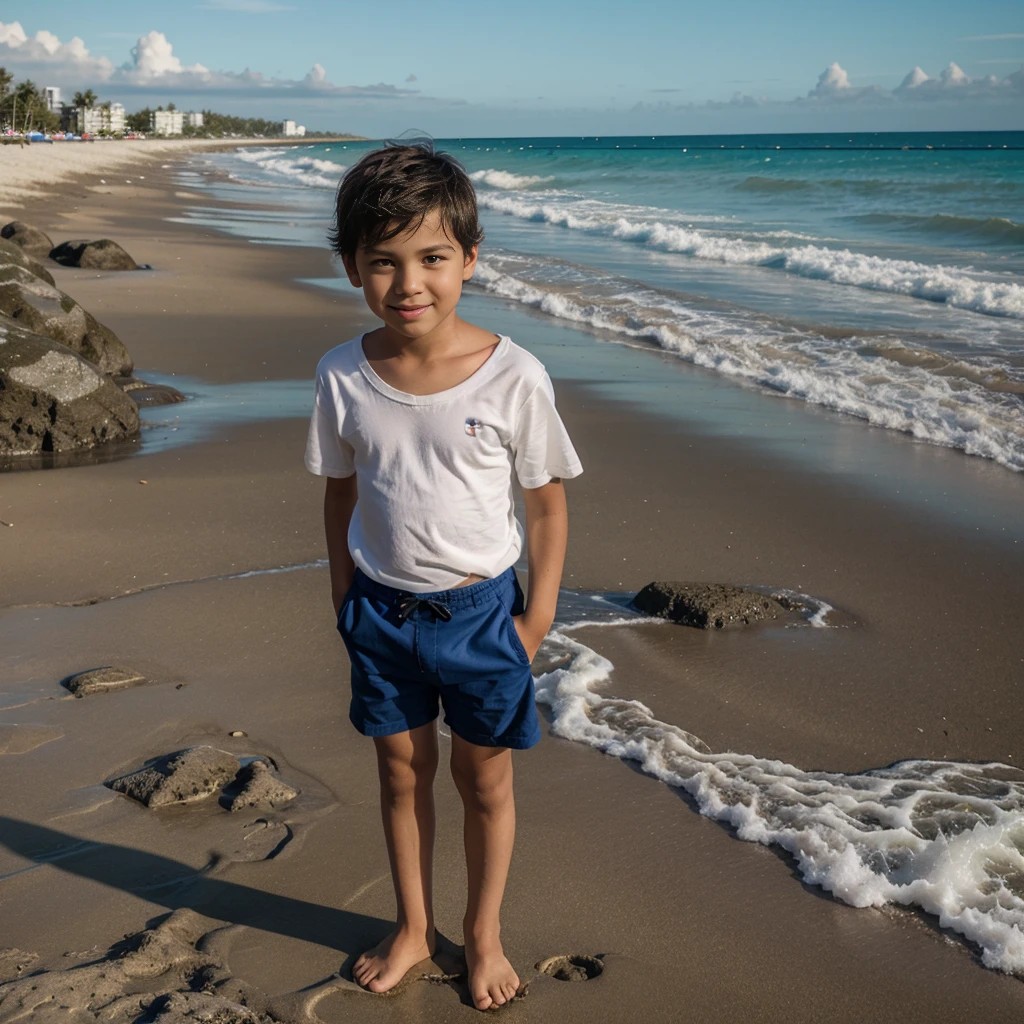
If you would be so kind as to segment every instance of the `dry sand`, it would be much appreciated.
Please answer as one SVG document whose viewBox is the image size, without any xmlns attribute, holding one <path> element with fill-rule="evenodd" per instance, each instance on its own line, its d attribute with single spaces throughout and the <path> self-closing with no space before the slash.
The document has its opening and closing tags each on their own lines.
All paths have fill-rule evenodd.
<svg viewBox="0 0 1024 1024">
<path fill-rule="evenodd" d="M 185 153 L 203 150 L 234 148 L 238 146 L 291 146 L 304 144 L 297 140 L 261 139 L 146 139 L 142 140 L 99 140 L 91 142 L 66 142 L 0 145 L 0 208 L 19 208 L 26 198 L 39 197 L 48 193 L 54 185 L 79 183 L 88 175 L 117 175 L 119 185 L 126 176 L 137 182 L 149 166 L 181 159 Z M 356 138 L 352 136 L 338 136 L 338 140 Z"/>
<path fill-rule="evenodd" d="M 227 426 L 202 443 L 100 465 L 0 475 L 3 563 L 0 585 L 0 793 L 0 944 L 25 952 L 0 957 L 8 976 L 81 968 L 85 974 L 37 975 L 0 1006 L 0 1019 L 56 1020 L 52 1002 L 27 1011 L 52 991 L 66 1021 L 132 1020 L 142 993 L 171 993 L 156 1008 L 181 1019 L 218 1010 L 217 994 L 281 1021 L 389 1021 L 477 1020 L 454 978 L 464 888 L 458 795 L 443 772 L 438 782 L 437 915 L 447 952 L 390 999 L 356 991 L 344 980 L 357 955 L 389 930 L 394 910 L 378 816 L 373 749 L 346 722 L 347 668 L 322 567 L 246 576 L 248 570 L 307 564 L 323 557 L 319 482 L 302 469 L 303 418 Z M 616 692 L 657 697 L 660 717 L 683 724 L 718 749 L 745 750 L 811 767 L 854 771 L 910 756 L 1021 760 L 1019 612 L 1024 595 L 1021 553 L 718 441 L 680 445 L 679 428 L 602 398 L 582 384 L 558 382 L 560 404 L 588 471 L 569 488 L 572 525 L 566 585 L 589 589 L 637 589 L 654 577 L 799 584 L 856 616 L 857 629 L 820 631 L 766 654 L 764 634 L 709 634 L 644 626 L 586 638 L 616 663 Z M 508 952 L 530 992 L 502 1013 L 519 1021 L 1012 1021 L 1024 1014 L 1024 984 L 980 967 L 971 949 L 911 912 L 854 910 L 801 883 L 791 863 L 695 813 L 681 794 L 595 751 L 550 737 L 516 761 L 519 831 L 503 926 Z M 367 323 L 357 302 L 291 282 L 330 272 L 325 251 L 259 246 L 161 220 L 180 204 L 168 172 L 155 168 L 144 192 L 69 190 L 64 205 L 29 206 L 21 216 L 53 234 L 108 233 L 156 272 L 114 278 L 55 268 L 59 285 L 122 335 L 138 367 L 221 382 L 311 377 L 318 355 Z M 265 812 L 229 813 L 215 802 L 151 811 L 100 785 L 156 756 L 204 742 L 241 756 L 266 755 L 301 793 L 293 805 Z M 147 685 L 77 700 L 58 685 L 66 675 L 106 663 L 138 669 Z M 603 956 L 604 972 L 591 982 L 569 984 L 539 973 L 534 965 L 560 953 Z M 136 993 L 105 1016 L 87 1009 L 123 992 Z"/>
</svg>

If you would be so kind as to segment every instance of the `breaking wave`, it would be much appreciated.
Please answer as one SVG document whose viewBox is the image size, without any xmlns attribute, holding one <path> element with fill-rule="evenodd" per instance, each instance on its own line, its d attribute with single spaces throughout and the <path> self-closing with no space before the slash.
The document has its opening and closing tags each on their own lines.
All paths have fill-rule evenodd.
<svg viewBox="0 0 1024 1024">
<path fill-rule="evenodd" d="M 524 189 L 542 183 L 551 182 L 554 178 L 534 175 L 519 175 L 499 169 L 485 169 L 471 172 L 468 177 L 475 183 L 481 183 L 496 189 L 511 190 Z"/>
<path fill-rule="evenodd" d="M 1024 471 L 1024 371 L 980 356 L 971 362 L 908 348 L 895 341 L 831 338 L 735 312 L 700 309 L 671 294 L 608 275 L 562 263 L 551 265 L 519 256 L 496 254 L 480 261 L 473 281 L 491 293 L 563 319 L 597 328 L 614 336 L 651 343 L 693 364 L 908 434 L 920 440 L 990 458 L 1013 470 Z"/>
<path fill-rule="evenodd" d="M 804 770 L 784 762 L 736 752 L 716 752 L 686 729 L 657 719 L 653 710 L 639 701 L 604 696 L 614 668 L 611 662 L 570 635 L 584 625 L 618 626 L 638 620 L 623 617 L 595 621 L 585 613 L 566 624 L 558 622 L 541 647 L 540 659 L 556 666 L 536 678 L 537 701 L 551 708 L 553 734 L 639 764 L 645 773 L 690 793 L 702 814 L 733 826 L 739 839 L 779 847 L 794 857 L 802 878 L 855 908 L 895 904 L 919 908 L 981 948 L 982 964 L 991 969 L 1024 976 L 1024 771 L 1007 765 L 910 760 L 856 774 Z"/>
<path fill-rule="evenodd" d="M 986 315 L 1024 319 L 1024 286 L 1014 282 L 988 279 L 960 268 L 873 256 L 844 249 L 833 249 L 816 245 L 783 246 L 737 238 L 658 219 L 636 219 L 631 206 L 628 214 L 614 204 L 595 202 L 536 202 L 525 198 L 484 193 L 477 199 L 482 207 L 528 221 L 541 222 L 573 230 L 638 243 L 663 252 L 677 253 L 717 263 L 767 267 L 806 278 L 946 304 Z"/>
<path fill-rule="evenodd" d="M 255 148 L 239 148 L 233 156 L 260 171 L 267 178 L 256 183 L 261 184 L 277 182 L 316 188 L 336 189 L 345 166 L 341 164 L 309 156 L 291 157 L 283 155 L 280 150 L 268 147 Z"/>
</svg>

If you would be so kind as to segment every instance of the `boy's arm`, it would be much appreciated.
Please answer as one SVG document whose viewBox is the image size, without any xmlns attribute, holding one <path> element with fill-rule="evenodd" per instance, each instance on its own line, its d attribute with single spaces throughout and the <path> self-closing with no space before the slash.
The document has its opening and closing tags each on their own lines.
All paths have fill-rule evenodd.
<svg viewBox="0 0 1024 1024">
<path fill-rule="evenodd" d="M 337 617 L 343 599 L 352 583 L 355 565 L 348 548 L 347 536 L 351 518 L 357 497 L 356 474 L 346 478 L 327 478 L 324 504 L 324 522 L 329 561 L 333 604 Z"/>
<path fill-rule="evenodd" d="M 526 530 L 528 549 L 528 597 L 525 613 L 513 619 L 525 648 L 532 660 L 554 619 L 566 548 L 568 528 L 567 509 L 564 487 L 560 480 L 554 479 L 539 488 L 523 489 L 526 511 Z"/>
</svg>

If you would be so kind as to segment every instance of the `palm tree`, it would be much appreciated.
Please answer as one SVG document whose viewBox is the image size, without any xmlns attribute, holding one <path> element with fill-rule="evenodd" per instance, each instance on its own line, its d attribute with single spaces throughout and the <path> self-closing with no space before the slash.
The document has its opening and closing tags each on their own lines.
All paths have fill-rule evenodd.
<svg viewBox="0 0 1024 1024">
<path fill-rule="evenodd" d="M 73 97 L 73 106 L 77 108 L 91 108 L 95 105 L 98 98 L 96 94 L 90 88 L 84 92 L 76 92 Z"/>
<path fill-rule="evenodd" d="M 24 124 L 24 131 L 28 130 L 32 123 L 33 109 L 40 100 L 40 94 L 32 80 L 25 80 L 17 85 L 14 92 L 15 102 L 15 109 L 19 100 L 25 109 Z M 16 116 L 12 120 L 16 123 Z"/>
</svg>

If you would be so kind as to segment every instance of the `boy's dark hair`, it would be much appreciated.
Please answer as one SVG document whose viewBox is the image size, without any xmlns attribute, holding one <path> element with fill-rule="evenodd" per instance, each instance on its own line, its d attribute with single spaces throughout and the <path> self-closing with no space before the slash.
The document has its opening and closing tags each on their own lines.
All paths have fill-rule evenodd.
<svg viewBox="0 0 1024 1024">
<path fill-rule="evenodd" d="M 438 210 L 445 232 L 467 253 L 484 238 L 479 222 L 474 188 L 462 165 L 447 153 L 435 151 L 429 140 L 409 144 L 390 143 L 365 155 L 345 173 L 337 192 L 334 222 L 328 236 L 331 247 L 338 256 L 354 256 L 359 246 L 373 246 L 397 236 L 411 228 L 415 230 L 430 211 Z"/>
</svg>

